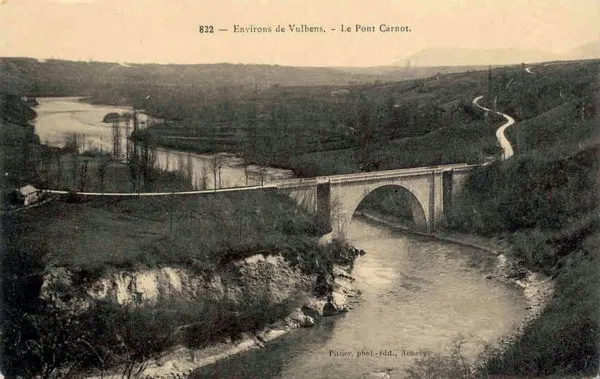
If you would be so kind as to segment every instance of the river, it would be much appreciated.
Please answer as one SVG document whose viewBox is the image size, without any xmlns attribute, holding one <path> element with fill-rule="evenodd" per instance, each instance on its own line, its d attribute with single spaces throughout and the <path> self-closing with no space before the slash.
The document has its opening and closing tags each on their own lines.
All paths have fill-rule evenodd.
<svg viewBox="0 0 600 379">
<path fill-rule="evenodd" d="M 41 143 L 51 146 L 60 147 L 64 146 L 70 135 L 77 134 L 80 138 L 80 150 L 98 149 L 109 152 L 113 152 L 113 144 L 112 125 L 102 122 L 105 115 L 112 112 L 132 112 L 132 108 L 103 105 L 93 105 L 82 101 L 77 97 L 48 97 L 38 99 L 39 105 L 34 109 L 38 114 L 34 122 L 36 134 L 40 137 Z M 237 187 L 248 185 L 260 185 L 268 181 L 289 178 L 293 176 L 292 171 L 269 167 L 259 167 L 251 164 L 244 169 L 244 160 L 231 154 L 195 154 L 169 149 L 157 148 L 155 152 L 155 167 L 167 171 L 179 171 L 186 175 L 191 174 L 191 181 L 195 189 L 210 189 L 215 188 L 214 162 L 216 158 L 220 167 L 217 171 L 216 182 L 218 188 Z M 151 117 L 139 112 L 139 119 L 142 126 L 152 121 Z M 126 140 L 123 136 L 121 140 L 121 151 L 126 152 Z M 121 125 L 121 132 L 124 136 L 127 130 L 126 125 Z"/>
<path fill-rule="evenodd" d="M 389 370 L 392 378 L 402 378 L 415 358 L 411 354 L 425 350 L 443 354 L 460 335 L 468 339 L 464 352 L 470 358 L 475 357 L 487 343 L 492 343 L 513 330 L 525 318 L 527 302 L 517 288 L 486 278 L 497 260 L 493 254 L 451 243 L 443 242 L 394 230 L 355 216 L 348 231 L 348 238 L 353 245 L 368 252 L 357 260 L 353 273 L 356 287 L 363 292 L 351 311 L 343 315 L 324 319 L 314 328 L 296 330 L 267 344 L 263 349 L 253 350 L 198 370 L 193 376 L 197 378 L 362 378 L 371 373 Z M 102 118 L 109 112 L 132 111 L 128 108 L 90 105 L 75 98 L 39 98 L 38 116 L 34 125 L 41 141 L 53 146 L 62 146 L 68 133 L 85 134 L 86 148 L 112 149 L 111 125 L 102 123 Z M 157 166 L 169 171 L 186 170 L 191 161 L 194 184 L 206 180 L 208 189 L 215 185 L 211 174 L 206 171 L 215 155 L 191 154 L 160 148 L 157 152 Z M 243 161 L 231 155 L 221 155 L 223 166 L 221 170 L 221 187 L 246 185 Z M 290 177 L 290 171 L 269 168 L 266 180 Z M 261 180 L 254 176 L 248 184 L 257 184 Z M 261 169 L 251 166 L 251 171 L 258 173 Z M 367 353 L 359 358 L 357 352 Z"/>
<path fill-rule="evenodd" d="M 523 321 L 528 303 L 517 288 L 485 278 L 492 269 L 496 259 L 493 254 L 476 249 L 397 231 L 356 216 L 351 223 L 348 236 L 352 244 L 366 251 L 366 255 L 358 258 L 353 272 L 356 287 L 363 292 L 353 309 L 344 315 L 324 319 L 313 328 L 296 330 L 267 344 L 266 348 L 250 351 L 196 371 L 193 378 L 364 378 L 373 373 L 390 370 L 392 379 L 407 377 L 406 370 L 416 358 L 410 354 L 424 350 L 445 354 L 460 335 L 467 339 L 464 349 L 465 355 L 472 359 L 483 349 L 486 343 L 492 343 L 510 332 Z M 360 350 L 374 355 L 357 356 Z M 348 356 L 336 356 L 336 352 L 347 352 Z"/>
</svg>

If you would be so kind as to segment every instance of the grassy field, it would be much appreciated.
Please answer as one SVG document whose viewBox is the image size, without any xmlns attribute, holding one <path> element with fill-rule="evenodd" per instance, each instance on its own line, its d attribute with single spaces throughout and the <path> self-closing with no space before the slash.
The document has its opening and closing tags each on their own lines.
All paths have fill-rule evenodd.
<svg viewBox="0 0 600 379">
<path fill-rule="evenodd" d="M 215 194 L 131 199 L 97 199 L 80 203 L 57 201 L 30 211 L 16 213 L 7 220 L 5 231 L 9 237 L 7 243 L 11 250 L 15 246 L 37 246 L 44 249 L 48 265 L 66 266 L 89 271 L 100 271 L 107 266 L 128 267 L 143 265 L 152 266 L 170 264 L 197 266 L 206 270 L 241 255 L 263 252 L 310 250 L 315 238 L 324 232 L 310 216 L 297 211 L 294 203 L 289 198 L 268 191 L 237 194 Z"/>
</svg>

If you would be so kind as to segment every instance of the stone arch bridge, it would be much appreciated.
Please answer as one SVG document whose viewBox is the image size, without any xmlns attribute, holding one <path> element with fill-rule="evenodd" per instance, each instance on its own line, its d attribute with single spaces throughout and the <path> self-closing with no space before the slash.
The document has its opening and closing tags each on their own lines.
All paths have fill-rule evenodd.
<svg viewBox="0 0 600 379">
<path fill-rule="evenodd" d="M 406 189 L 410 194 L 410 204 L 417 230 L 426 233 L 434 231 L 442 218 L 445 209 L 449 207 L 471 171 L 480 165 L 455 164 L 450 165 L 347 174 L 310 178 L 303 178 L 274 181 L 258 186 L 180 192 L 112 193 L 71 192 L 60 190 L 40 190 L 52 194 L 75 194 L 85 197 L 105 196 L 110 197 L 175 196 L 200 195 L 227 192 L 250 191 L 269 189 L 274 189 L 291 197 L 302 208 L 330 224 L 334 235 L 340 235 L 346 230 L 358 205 L 370 193 L 383 186 L 397 186 Z"/>
<path fill-rule="evenodd" d="M 339 235 L 346 230 L 357 207 L 366 196 L 377 189 L 386 186 L 398 186 L 407 190 L 410 194 L 411 209 L 417 230 L 428 234 L 435 230 L 442 218 L 445 209 L 451 205 L 452 199 L 458 193 L 469 174 L 478 165 L 454 164 L 450 165 L 347 174 L 303 179 L 292 179 L 268 183 L 295 200 L 297 204 L 309 212 L 322 218 L 332 226 L 333 235 Z"/>
</svg>

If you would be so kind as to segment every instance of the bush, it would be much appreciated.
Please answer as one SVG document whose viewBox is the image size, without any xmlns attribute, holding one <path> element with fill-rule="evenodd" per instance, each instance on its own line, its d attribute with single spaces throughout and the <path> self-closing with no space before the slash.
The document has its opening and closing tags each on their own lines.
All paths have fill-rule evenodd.
<svg viewBox="0 0 600 379">
<path fill-rule="evenodd" d="M 513 343 L 502 346 L 492 354 L 486 365 L 486 370 L 492 374 L 500 374 L 519 376 L 533 375 L 538 376 L 595 375 L 599 368 L 600 353 L 598 349 L 598 342 L 600 338 L 600 295 L 597 289 L 600 288 L 600 279 L 598 273 L 600 267 L 596 258 L 585 257 L 574 251 L 564 263 L 564 267 L 556 277 L 556 292 L 551 302 L 542 315 L 525 329 L 523 334 Z"/>
<path fill-rule="evenodd" d="M 455 205 L 446 215 L 450 226 L 469 232 L 474 232 L 486 235 L 507 231 L 517 231 L 521 229 L 537 227 L 556 231 L 596 207 L 596 199 L 593 189 L 595 185 L 595 174 L 598 169 L 598 163 L 595 158 L 600 151 L 596 148 L 591 148 L 569 158 L 552 161 L 530 156 L 515 157 L 509 161 L 499 162 L 478 169 L 470 175 L 460 196 L 454 201 Z"/>
<path fill-rule="evenodd" d="M 115 112 L 111 112 L 111 113 L 106 114 L 103 119 L 104 124 L 105 123 L 109 123 L 118 122 L 121 120 L 121 116 L 120 114 Z"/>
<path fill-rule="evenodd" d="M 473 377 L 473 373 L 475 369 L 474 364 L 468 360 L 463 351 L 463 347 L 468 341 L 464 338 L 459 336 L 452 342 L 449 353 L 445 355 L 425 350 L 420 352 L 420 354 L 406 371 L 409 379 L 444 379 L 448 378 L 465 379 L 469 379 Z"/>
</svg>

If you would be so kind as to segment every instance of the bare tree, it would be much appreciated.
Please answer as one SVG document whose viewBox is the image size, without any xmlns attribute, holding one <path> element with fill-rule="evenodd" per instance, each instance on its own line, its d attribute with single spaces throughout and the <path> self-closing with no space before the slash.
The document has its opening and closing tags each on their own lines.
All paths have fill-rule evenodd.
<svg viewBox="0 0 600 379">
<path fill-rule="evenodd" d="M 120 123 L 115 121 L 112 125 L 113 155 L 113 159 L 117 161 L 121 159 L 121 138 Z"/>
<path fill-rule="evenodd" d="M 215 191 L 216 189 L 221 187 L 221 168 L 223 163 L 222 158 L 219 154 L 214 154 L 210 162 L 210 168 L 213 174 L 213 179 L 214 187 Z"/>
<path fill-rule="evenodd" d="M 187 156 L 187 163 L 186 167 L 187 179 L 189 183 L 192 183 L 193 179 L 193 172 L 194 170 L 192 158 L 190 153 L 188 153 Z"/>
<path fill-rule="evenodd" d="M 185 163 L 183 155 L 179 154 L 177 154 L 177 173 L 178 171 L 181 175 L 185 176 L 186 170 Z"/>
<path fill-rule="evenodd" d="M 125 129 L 126 147 L 126 156 L 127 158 L 130 156 L 131 152 L 131 143 L 132 145 L 131 139 L 130 124 L 130 120 L 128 119 L 126 119 Z"/>
<path fill-rule="evenodd" d="M 79 185 L 80 191 L 84 191 L 87 183 L 88 173 L 88 160 L 86 159 L 80 169 L 79 176 Z"/>
<path fill-rule="evenodd" d="M 201 189 L 207 189 L 208 183 L 208 172 L 205 165 L 203 164 L 202 170 L 201 181 Z"/>
<path fill-rule="evenodd" d="M 61 154 L 59 153 L 56 154 L 57 164 L 57 173 L 56 178 L 58 187 L 60 188 L 61 184 L 62 175 L 63 167 L 61 159 Z"/>
<path fill-rule="evenodd" d="M 263 186 L 264 186 L 265 179 L 267 178 L 268 174 L 268 168 L 264 166 L 260 166 L 258 171 L 260 180 L 260 185 Z"/>
<path fill-rule="evenodd" d="M 134 129 L 133 136 L 133 144 L 131 149 L 130 147 L 130 155 L 127 160 L 130 171 L 130 175 L 133 191 L 140 191 L 142 179 L 145 188 L 151 189 L 155 179 L 156 173 L 155 164 L 156 166 L 156 153 L 155 140 L 149 131 L 142 131 L 136 132 Z"/>
<path fill-rule="evenodd" d="M 143 175 L 144 185 L 147 189 L 151 189 L 153 184 L 156 177 L 155 165 L 156 163 L 156 150 L 149 138 L 145 138 L 142 145 L 142 160 L 141 164 Z"/>
<path fill-rule="evenodd" d="M 79 137 L 77 133 L 71 133 L 66 136 L 66 139 L 64 149 L 65 150 L 74 154 L 78 154 L 79 152 Z"/>
<path fill-rule="evenodd" d="M 75 154 L 72 155 L 71 164 L 71 175 L 72 183 L 76 183 L 78 177 L 79 171 L 79 155 L 75 153 Z"/>
<path fill-rule="evenodd" d="M 108 166 L 109 161 L 105 157 L 101 157 L 99 162 L 98 163 L 98 175 L 100 187 L 100 192 L 104 192 L 104 182 Z"/>
<path fill-rule="evenodd" d="M 127 162 L 129 169 L 131 183 L 132 187 L 132 191 L 137 192 L 139 189 L 139 182 L 141 174 L 141 168 L 140 170 L 141 163 L 138 145 L 134 140 L 132 148 L 133 147 L 130 151 L 130 155 L 127 160 Z"/>
<path fill-rule="evenodd" d="M 331 200 L 330 207 L 330 212 L 331 216 L 330 220 L 332 228 L 333 233 L 335 238 L 341 241 L 346 241 L 347 229 L 348 225 L 350 221 L 344 211 L 342 203 L 339 199 L 336 198 Z"/>
</svg>

